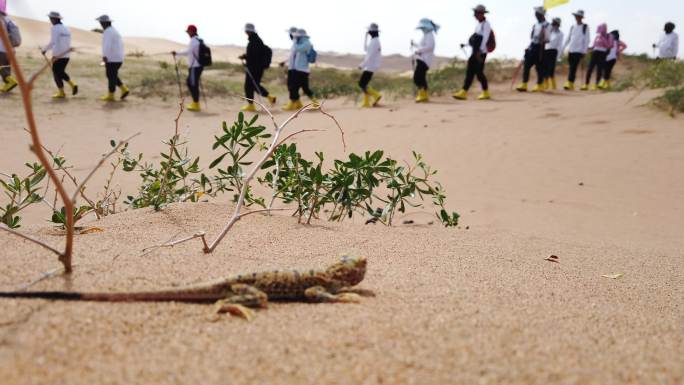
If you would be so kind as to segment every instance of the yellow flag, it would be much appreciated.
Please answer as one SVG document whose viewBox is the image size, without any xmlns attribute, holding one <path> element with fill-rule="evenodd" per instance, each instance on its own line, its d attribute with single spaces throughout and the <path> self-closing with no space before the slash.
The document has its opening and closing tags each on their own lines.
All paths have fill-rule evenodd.
<svg viewBox="0 0 684 385">
<path fill-rule="evenodd" d="M 545 9 L 549 9 L 569 2 L 569 0 L 544 0 L 544 7 Z"/>
</svg>

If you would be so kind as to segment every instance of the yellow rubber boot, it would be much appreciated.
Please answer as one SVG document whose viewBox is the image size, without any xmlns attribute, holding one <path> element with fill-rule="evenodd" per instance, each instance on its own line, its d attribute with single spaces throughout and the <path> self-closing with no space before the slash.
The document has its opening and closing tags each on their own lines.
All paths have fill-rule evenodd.
<svg viewBox="0 0 684 385">
<path fill-rule="evenodd" d="M 52 95 L 52 98 L 55 99 L 63 99 L 67 96 L 66 95 L 63 88 L 60 88 L 56 93 Z"/>
<path fill-rule="evenodd" d="M 319 108 L 321 105 L 318 99 L 314 97 L 310 97 L 310 100 L 313 108 Z M 301 108 L 300 106 L 299 108 Z"/>
<path fill-rule="evenodd" d="M 285 105 L 281 108 L 285 111 L 293 111 L 297 110 L 302 107 L 297 107 L 297 104 L 301 105 L 301 102 L 298 100 L 294 101 L 290 101 Z"/>
<path fill-rule="evenodd" d="M 120 99 L 123 100 L 128 96 L 130 92 L 129 88 L 124 85 L 122 85 L 120 86 L 121 94 Z"/>
<path fill-rule="evenodd" d="M 104 95 L 101 97 L 100 98 L 101 101 L 110 102 L 115 101 L 114 93 L 109 93 L 108 91 L 108 93 Z"/>
<path fill-rule="evenodd" d="M 241 111 L 248 112 L 256 112 L 257 110 L 254 104 L 252 103 L 248 103 L 248 104 L 242 107 L 241 110 Z"/>
<path fill-rule="evenodd" d="M 611 87 L 611 82 L 610 80 L 606 80 L 605 82 L 604 80 L 604 88 L 602 89 L 606 90 L 609 90 Z"/>
<path fill-rule="evenodd" d="M 429 98 L 428 93 L 426 89 L 419 89 L 416 99 L 415 98 L 416 103 L 425 103 L 429 101 Z"/>
<path fill-rule="evenodd" d="M 566 81 L 564 85 L 564 89 L 567 91 L 573 91 L 575 90 L 575 86 L 573 82 L 567 81 Z"/>
<path fill-rule="evenodd" d="M 72 91 L 72 96 L 74 96 L 78 94 L 78 85 L 72 80 L 70 80 L 66 83 L 68 83 Z"/>
<path fill-rule="evenodd" d="M 362 108 L 371 108 L 372 106 L 370 102 L 370 98 L 369 94 L 365 93 L 364 92 L 361 107 Z"/>
<path fill-rule="evenodd" d="M 376 90 L 370 87 L 367 88 L 368 92 L 373 99 L 372 104 L 373 106 L 377 106 L 382 97 L 382 95 Z"/>
<path fill-rule="evenodd" d="M 585 84 L 580 87 L 580 91 L 587 91 L 589 88 L 588 84 Z"/>
<path fill-rule="evenodd" d="M 201 107 L 199 103 L 197 102 L 191 102 L 186 108 L 188 111 L 192 111 L 197 112 L 201 111 Z"/>
<path fill-rule="evenodd" d="M 597 84 L 593 83 L 595 84 L 592 84 L 590 89 L 592 90 L 590 91 L 597 91 L 598 87 Z"/>
<path fill-rule="evenodd" d="M 524 82 L 520 84 L 516 87 L 516 90 L 519 92 L 527 92 L 528 88 L 528 83 Z"/>
<path fill-rule="evenodd" d="M 4 81 L 5 81 L 4 87 L 0 88 L 0 92 L 7 93 L 11 91 L 13 89 L 18 85 L 18 82 L 11 76 L 7 76 Z"/>
<path fill-rule="evenodd" d="M 598 85 L 598 88 L 604 90 L 607 88 L 606 83 L 606 82 L 603 78 Z"/>
<path fill-rule="evenodd" d="M 461 100 L 467 100 L 468 98 L 468 91 L 464 90 L 466 89 L 462 89 L 457 92 L 453 93 L 452 96 L 454 99 Z"/>
<path fill-rule="evenodd" d="M 544 88 L 543 84 L 535 84 L 535 85 L 531 91 L 532 92 L 540 92 L 544 91 L 545 88 Z"/>
<path fill-rule="evenodd" d="M 550 88 L 554 90 L 556 90 L 557 89 L 557 85 L 556 80 L 555 78 L 550 78 Z"/>
<path fill-rule="evenodd" d="M 272 106 L 276 104 L 277 98 L 274 96 L 269 95 L 268 97 L 267 95 L 267 98 L 269 102 L 271 105 Z"/>
<path fill-rule="evenodd" d="M 481 94 L 478 96 L 478 100 L 490 100 L 491 98 L 491 96 L 488 90 L 483 90 Z"/>
</svg>

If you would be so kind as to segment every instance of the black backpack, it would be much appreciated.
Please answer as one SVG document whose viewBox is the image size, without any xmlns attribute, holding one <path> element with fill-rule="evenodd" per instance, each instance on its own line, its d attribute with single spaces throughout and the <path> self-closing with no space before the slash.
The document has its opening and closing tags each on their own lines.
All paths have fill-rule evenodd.
<svg viewBox="0 0 684 385">
<path fill-rule="evenodd" d="M 265 45 L 263 47 L 263 68 L 266 69 L 270 67 L 272 63 L 273 52 L 271 48 L 269 46 Z"/>
<path fill-rule="evenodd" d="M 198 39 L 200 43 L 199 50 L 199 56 L 197 59 L 199 63 L 202 67 L 207 67 L 213 65 L 211 50 L 204 42 L 202 39 Z"/>
</svg>

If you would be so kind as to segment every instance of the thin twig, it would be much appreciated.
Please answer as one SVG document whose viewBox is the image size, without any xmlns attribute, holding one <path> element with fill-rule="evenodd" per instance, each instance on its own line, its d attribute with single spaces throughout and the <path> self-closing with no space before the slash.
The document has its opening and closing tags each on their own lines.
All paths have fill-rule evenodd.
<svg viewBox="0 0 684 385">
<path fill-rule="evenodd" d="M 3 230 L 37 244 L 51 251 L 61 257 L 62 252 L 56 249 L 42 241 L 41 241 L 26 234 L 24 234 L 8 227 L 4 224 L 0 223 L 0 230 Z"/>
<path fill-rule="evenodd" d="M 304 129 L 299 131 L 298 131 L 291 134 L 286 137 L 279 142 L 275 147 L 277 148 L 279 147 L 285 142 L 289 139 L 299 134 L 307 132 L 321 132 L 326 130 L 316 129 Z"/>
<path fill-rule="evenodd" d="M 71 199 L 74 205 L 76 204 L 76 200 L 79 193 L 84 189 L 86 184 L 95 173 L 104 163 L 109 157 L 115 153 L 124 145 L 137 136 L 142 133 L 138 132 L 119 142 L 109 153 L 105 154 L 78 186 Z M 95 209 L 95 207 L 92 208 Z"/>
<path fill-rule="evenodd" d="M 36 279 L 30 282 L 20 286 L 14 291 L 19 292 L 25 291 L 31 287 L 55 275 L 63 273 L 64 269 L 62 266 L 57 268 L 53 269 L 46 272 Z"/>
<path fill-rule="evenodd" d="M 345 135 L 343 130 L 341 126 L 335 117 L 324 110 L 323 109 L 323 104 L 321 104 L 318 109 L 321 113 L 330 118 L 334 121 L 338 128 L 341 134 L 341 137 L 344 151 L 346 152 L 346 146 Z"/>
<path fill-rule="evenodd" d="M 72 269 L 72 258 L 74 231 L 74 225 L 73 204 L 69 198 L 64 186 L 60 182 L 54 169 L 50 167 L 50 163 L 42 149 L 41 141 L 38 132 L 32 105 L 31 92 L 33 83 L 37 78 L 46 68 L 45 66 L 27 83 L 24 77 L 23 72 L 12 49 L 8 49 L 6 53 L 10 63 L 15 72 L 17 81 L 21 91 L 23 104 L 28 125 L 30 130 L 34 152 L 42 165 L 54 183 L 55 187 L 64 203 L 66 213 L 66 239 L 64 253 L 58 253 L 60 262 L 63 264 L 66 273 L 71 273 Z M 5 47 L 11 47 L 4 17 L 0 17 L 0 37 Z M 52 251 L 56 251 L 55 249 L 41 242 L 39 243 Z"/>
<path fill-rule="evenodd" d="M 177 115 L 175 119 L 174 118 L 175 128 L 174 135 L 169 144 L 169 155 L 167 159 L 167 167 L 163 171 L 162 179 L 160 185 L 160 189 L 158 197 L 159 202 L 165 200 L 166 196 L 166 183 L 168 175 L 171 171 L 173 161 L 173 157 L 176 147 L 176 142 L 179 138 L 179 122 L 182 114 L 184 110 L 184 101 L 182 98 L 179 102 L 179 110 Z"/>
</svg>

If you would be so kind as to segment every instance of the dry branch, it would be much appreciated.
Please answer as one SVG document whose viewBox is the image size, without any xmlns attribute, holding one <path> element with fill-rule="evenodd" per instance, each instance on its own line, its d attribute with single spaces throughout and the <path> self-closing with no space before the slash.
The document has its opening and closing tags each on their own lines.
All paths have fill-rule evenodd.
<svg viewBox="0 0 684 385">
<path fill-rule="evenodd" d="M 72 269 L 72 260 L 74 229 L 74 225 L 73 204 L 68 195 L 63 185 L 60 181 L 55 171 L 51 166 L 43 149 L 39 135 L 33 111 L 31 93 L 33 84 L 40 74 L 46 70 L 49 64 L 44 65 L 27 83 L 22 70 L 12 49 L 7 49 L 7 55 L 11 66 L 15 71 L 17 81 L 21 92 L 24 109 L 32 140 L 32 149 L 41 164 L 46 170 L 50 178 L 55 185 L 56 190 L 64 203 L 66 220 L 66 239 L 64 253 L 58 253 L 60 262 L 64 265 L 64 269 L 65 273 L 71 273 Z M 8 35 L 5 20 L 3 16 L 0 20 L 0 37 L 5 47 L 12 47 Z M 42 246 L 47 247 L 47 245 L 39 242 Z M 48 247 L 49 250 L 56 251 L 52 248 Z"/>
</svg>

